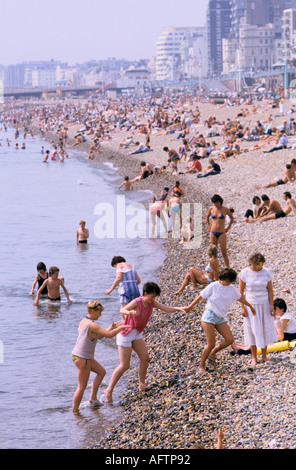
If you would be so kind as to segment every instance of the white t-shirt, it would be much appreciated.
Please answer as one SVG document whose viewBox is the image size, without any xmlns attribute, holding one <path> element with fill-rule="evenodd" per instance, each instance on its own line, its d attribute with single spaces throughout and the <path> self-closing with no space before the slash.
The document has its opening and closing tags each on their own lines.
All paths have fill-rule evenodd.
<svg viewBox="0 0 296 470">
<path fill-rule="evenodd" d="M 284 331 L 286 333 L 296 333 L 296 320 L 290 313 L 286 312 L 279 318 L 282 320 L 289 320 Z"/>
<path fill-rule="evenodd" d="M 239 291 L 233 284 L 226 286 L 223 285 L 218 281 L 211 283 L 199 293 L 203 299 L 207 299 L 206 308 L 212 311 L 218 316 L 224 318 L 228 312 L 234 300 L 238 300 L 242 297 Z"/>
<path fill-rule="evenodd" d="M 251 305 L 256 304 L 261 304 L 265 303 L 269 301 L 268 297 L 267 284 L 271 280 L 273 276 L 272 272 L 268 269 L 263 267 L 260 271 L 253 271 L 250 267 L 246 267 L 248 268 L 243 269 L 239 275 L 239 279 L 241 279 L 245 284 L 244 295 L 246 299 Z"/>
<path fill-rule="evenodd" d="M 287 146 L 288 142 L 288 140 L 286 136 L 284 135 L 280 137 L 279 141 L 279 145 L 282 146 L 282 145 Z"/>
</svg>

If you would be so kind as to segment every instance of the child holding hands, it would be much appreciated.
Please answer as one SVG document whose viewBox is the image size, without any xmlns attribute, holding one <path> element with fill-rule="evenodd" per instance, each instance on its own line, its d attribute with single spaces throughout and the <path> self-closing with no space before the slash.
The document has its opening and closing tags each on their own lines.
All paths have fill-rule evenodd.
<svg viewBox="0 0 296 470">
<path fill-rule="evenodd" d="M 232 333 L 226 319 L 226 316 L 234 300 L 236 300 L 249 307 L 254 315 L 255 310 L 233 284 L 236 280 L 237 274 L 232 268 L 226 268 L 220 272 L 219 281 L 213 282 L 200 292 L 200 295 L 195 298 L 189 306 L 185 307 L 185 311 L 188 312 L 197 304 L 202 300 L 207 300 L 205 310 L 201 318 L 203 329 L 205 333 L 207 343 L 203 350 L 199 370 L 202 374 L 206 372 L 206 360 L 215 368 L 217 367 L 215 359 L 217 353 L 232 344 L 234 340 Z M 220 344 L 215 345 L 215 329 L 219 332 L 224 339 Z"/>
<path fill-rule="evenodd" d="M 78 382 L 78 386 L 74 394 L 72 411 L 77 414 L 91 371 L 97 374 L 92 384 L 91 395 L 89 401 L 90 405 L 97 406 L 102 404 L 97 398 L 97 391 L 105 375 L 106 371 L 94 358 L 96 344 L 98 339 L 106 338 L 111 338 L 118 334 L 123 329 L 129 328 L 131 325 L 122 325 L 121 321 L 111 324 L 106 330 L 99 326 L 96 322 L 103 312 L 104 308 L 99 301 L 92 301 L 87 303 L 87 316 L 81 320 L 78 330 L 78 337 L 72 353 L 72 359 L 77 368 Z"/>
</svg>

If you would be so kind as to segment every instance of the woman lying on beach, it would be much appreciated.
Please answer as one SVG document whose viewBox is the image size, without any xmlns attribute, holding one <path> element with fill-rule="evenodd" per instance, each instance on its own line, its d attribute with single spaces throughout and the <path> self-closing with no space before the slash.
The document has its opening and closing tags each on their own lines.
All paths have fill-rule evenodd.
<svg viewBox="0 0 296 470">
<path fill-rule="evenodd" d="M 123 148 L 127 148 L 132 144 L 134 140 L 134 136 L 128 136 L 119 143 L 118 149 Z"/>
<path fill-rule="evenodd" d="M 221 196 L 215 194 L 211 199 L 213 205 L 209 209 L 206 218 L 206 224 L 210 232 L 210 240 L 211 244 L 217 246 L 219 242 L 223 258 L 226 266 L 229 267 L 229 259 L 227 253 L 227 245 L 226 234 L 229 230 L 234 220 L 233 215 L 229 209 L 223 206 L 223 200 Z M 225 229 L 225 219 L 228 214 L 230 220 L 229 225 Z"/>
<path fill-rule="evenodd" d="M 246 127 L 245 130 L 244 134 L 238 141 L 257 141 L 259 140 L 259 137 L 253 133 L 253 131 L 248 127 Z"/>
<path fill-rule="evenodd" d="M 146 382 L 146 376 L 149 360 L 149 354 L 143 336 L 144 330 L 148 323 L 154 308 L 156 308 L 163 312 L 169 313 L 173 313 L 177 311 L 185 312 L 182 307 L 167 306 L 158 302 L 156 299 L 160 294 L 161 290 L 158 285 L 153 282 L 146 282 L 143 287 L 143 295 L 133 300 L 127 305 L 120 310 L 121 315 L 126 316 L 123 325 L 133 325 L 118 334 L 116 340 L 118 347 L 119 357 L 120 363 L 113 373 L 109 384 L 104 392 L 105 398 L 108 403 L 112 402 L 112 395 L 115 386 L 124 373 L 129 369 L 132 351 L 135 351 L 140 360 L 139 369 L 139 392 L 145 392 L 148 388 Z"/>
<path fill-rule="evenodd" d="M 198 287 L 198 284 L 205 285 L 210 283 L 219 279 L 219 264 L 217 258 L 217 247 L 211 244 L 207 251 L 207 253 L 209 260 L 204 273 L 194 267 L 189 268 L 189 270 L 185 277 L 179 290 L 173 293 L 176 295 L 180 295 L 189 284 L 192 280 L 192 285 L 189 289 L 193 290 Z"/>
<path fill-rule="evenodd" d="M 133 155 L 141 153 L 146 153 L 144 152 L 152 151 L 152 150 L 149 145 L 145 145 L 147 144 L 137 142 L 137 143 L 134 144 L 139 146 L 137 148 L 135 151 L 129 153 L 129 155 Z"/>
</svg>

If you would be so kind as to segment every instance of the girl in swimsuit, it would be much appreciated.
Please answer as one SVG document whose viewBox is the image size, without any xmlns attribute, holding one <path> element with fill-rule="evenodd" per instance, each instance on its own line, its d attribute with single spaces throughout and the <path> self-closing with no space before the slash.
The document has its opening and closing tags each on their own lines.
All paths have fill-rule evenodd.
<svg viewBox="0 0 296 470">
<path fill-rule="evenodd" d="M 162 210 L 166 210 L 167 204 L 163 201 L 158 201 L 160 200 L 153 202 L 150 206 L 149 210 L 151 222 L 151 237 L 154 237 L 157 220 L 156 217 L 160 218 L 162 222 L 166 235 L 168 230 L 167 228 L 167 224 Z"/>
<path fill-rule="evenodd" d="M 226 267 L 229 267 L 229 259 L 227 253 L 227 249 L 226 234 L 229 230 L 234 220 L 233 216 L 229 209 L 223 206 L 223 200 L 221 196 L 215 194 L 211 199 L 213 205 L 209 209 L 206 218 L 206 223 L 208 228 L 210 232 L 210 240 L 211 244 L 217 246 L 219 240 L 219 242 L 222 254 Z M 227 214 L 230 218 L 230 222 L 227 228 L 225 228 L 225 218 Z"/>
<path fill-rule="evenodd" d="M 192 280 L 192 286 L 189 288 L 192 290 L 197 288 L 197 284 L 205 285 L 219 279 L 219 264 L 217 258 L 217 247 L 211 244 L 207 251 L 208 257 L 209 257 L 209 261 L 205 269 L 205 273 L 202 273 L 201 271 L 194 267 L 189 268 L 189 272 L 186 274 L 181 286 L 174 294 L 177 295 L 181 294 Z"/>
<path fill-rule="evenodd" d="M 181 193 L 177 191 L 175 194 L 170 197 L 168 204 L 168 206 L 170 210 L 172 218 L 172 228 L 174 233 L 176 231 L 175 222 L 176 222 L 176 218 L 179 218 L 180 228 L 179 226 L 178 237 L 180 234 L 180 229 L 182 225 L 182 218 L 181 211 L 182 203 L 180 199 Z"/>
<path fill-rule="evenodd" d="M 33 295 L 36 284 L 38 283 L 38 289 L 40 289 L 45 280 L 48 278 L 48 274 L 46 269 L 46 265 L 43 262 L 39 262 L 37 265 L 37 274 L 35 277 L 31 290 L 30 295 Z M 47 287 L 45 286 L 40 292 L 41 295 L 47 295 Z"/>
</svg>

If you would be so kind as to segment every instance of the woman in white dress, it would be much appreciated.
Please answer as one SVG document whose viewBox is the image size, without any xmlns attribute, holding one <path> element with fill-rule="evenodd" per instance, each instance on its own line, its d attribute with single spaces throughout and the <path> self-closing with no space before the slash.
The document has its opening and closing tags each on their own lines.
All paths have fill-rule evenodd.
<svg viewBox="0 0 296 470">
<path fill-rule="evenodd" d="M 262 352 L 262 359 L 264 362 L 267 360 L 266 353 L 267 346 L 277 341 L 277 336 L 274 324 L 273 288 L 272 281 L 273 273 L 268 269 L 263 267 L 265 260 L 264 256 L 260 253 L 255 253 L 249 259 L 249 267 L 243 269 L 239 275 L 239 290 L 241 294 L 245 296 L 246 300 L 253 305 L 256 311 L 254 316 L 248 307 L 242 305 L 241 310 L 244 320 L 244 343 L 250 345 L 252 357 L 250 368 L 252 370 L 257 366 L 257 348 L 261 348 Z"/>
</svg>

